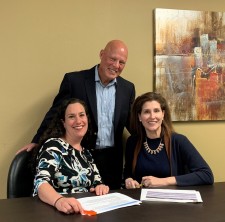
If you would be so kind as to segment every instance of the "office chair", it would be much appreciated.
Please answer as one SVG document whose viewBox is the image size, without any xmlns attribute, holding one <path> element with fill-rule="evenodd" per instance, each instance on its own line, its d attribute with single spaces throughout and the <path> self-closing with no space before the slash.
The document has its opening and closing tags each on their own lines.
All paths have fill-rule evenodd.
<svg viewBox="0 0 225 222">
<path fill-rule="evenodd" d="M 31 166 L 32 156 L 32 152 L 28 152 L 24 151 L 16 155 L 12 161 L 8 172 L 7 185 L 7 198 L 9 198 L 28 197 L 32 195 L 33 184 L 34 176 L 32 172 Z"/>
</svg>

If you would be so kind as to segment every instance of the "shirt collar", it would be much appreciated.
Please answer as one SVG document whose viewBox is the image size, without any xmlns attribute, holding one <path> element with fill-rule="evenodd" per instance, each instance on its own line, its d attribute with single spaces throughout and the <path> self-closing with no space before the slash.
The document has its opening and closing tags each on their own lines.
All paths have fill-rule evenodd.
<svg viewBox="0 0 225 222">
<path fill-rule="evenodd" d="M 99 82 L 103 85 L 99 77 L 98 68 L 98 64 L 95 68 L 95 82 Z M 112 80 L 108 85 L 113 85 L 117 83 L 117 82 L 116 78 Z"/>
</svg>

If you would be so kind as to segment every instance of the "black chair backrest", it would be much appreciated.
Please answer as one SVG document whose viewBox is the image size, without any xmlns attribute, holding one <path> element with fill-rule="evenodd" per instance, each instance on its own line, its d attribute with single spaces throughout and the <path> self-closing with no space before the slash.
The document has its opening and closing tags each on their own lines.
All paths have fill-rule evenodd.
<svg viewBox="0 0 225 222">
<path fill-rule="evenodd" d="M 28 152 L 24 151 L 16 155 L 12 161 L 9 170 L 8 174 L 7 187 L 7 198 L 9 198 L 28 197 L 32 195 L 33 186 L 34 174 L 33 176 L 32 170 L 30 164 L 32 160 L 32 152 Z"/>
</svg>

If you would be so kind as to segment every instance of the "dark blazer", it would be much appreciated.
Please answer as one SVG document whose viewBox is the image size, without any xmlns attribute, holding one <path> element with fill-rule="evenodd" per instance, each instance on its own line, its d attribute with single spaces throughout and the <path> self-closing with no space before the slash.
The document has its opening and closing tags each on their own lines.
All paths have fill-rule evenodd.
<svg viewBox="0 0 225 222">
<path fill-rule="evenodd" d="M 59 104 L 65 99 L 74 97 L 83 100 L 86 104 L 88 108 L 89 113 L 92 127 L 94 132 L 91 142 L 87 143 L 85 148 L 94 149 L 96 141 L 98 129 L 97 122 L 97 106 L 95 86 L 95 67 L 90 68 L 92 69 L 79 71 L 65 74 L 58 93 L 53 102 L 52 106 L 47 113 L 38 130 L 32 141 L 32 142 L 37 143 L 48 124 L 52 118 Z M 114 123 L 115 147 L 118 152 L 117 160 L 122 172 L 123 162 L 123 143 L 122 139 L 124 127 L 125 127 L 129 130 L 129 122 L 131 105 L 135 98 L 135 89 L 134 84 L 126 80 L 119 76 L 117 77 L 115 109 Z"/>
</svg>

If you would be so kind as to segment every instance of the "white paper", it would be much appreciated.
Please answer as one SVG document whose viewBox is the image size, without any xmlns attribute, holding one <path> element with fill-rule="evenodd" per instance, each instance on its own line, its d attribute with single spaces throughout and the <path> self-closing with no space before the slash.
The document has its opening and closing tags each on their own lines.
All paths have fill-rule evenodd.
<svg viewBox="0 0 225 222">
<path fill-rule="evenodd" d="M 164 189 L 142 189 L 141 192 L 141 196 L 140 200 L 143 201 L 155 201 L 174 202 L 178 202 L 187 203 L 189 202 L 194 203 L 203 202 L 200 194 L 199 191 L 193 190 L 182 190 Z"/>
<path fill-rule="evenodd" d="M 109 211 L 120 208 L 136 205 L 140 205 L 141 201 L 130 198 L 130 197 L 120 193 L 112 193 L 108 194 L 100 196 L 95 196 L 91 197 L 79 198 L 78 200 L 81 204 L 84 210 L 92 210 L 96 212 L 97 214 Z"/>
</svg>

